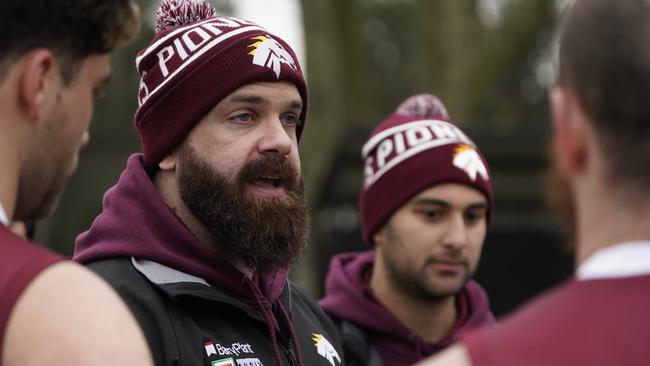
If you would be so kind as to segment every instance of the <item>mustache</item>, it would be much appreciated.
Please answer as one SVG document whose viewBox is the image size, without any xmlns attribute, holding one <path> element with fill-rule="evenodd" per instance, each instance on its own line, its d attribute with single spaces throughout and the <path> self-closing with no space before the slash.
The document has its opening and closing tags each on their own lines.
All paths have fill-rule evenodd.
<svg viewBox="0 0 650 366">
<path fill-rule="evenodd" d="M 245 182 L 257 179 L 263 176 L 271 175 L 279 179 L 282 185 L 289 191 L 294 191 L 298 190 L 300 179 L 300 173 L 290 162 L 285 156 L 269 155 L 248 163 L 242 168 L 239 174 L 239 182 Z"/>
<path fill-rule="evenodd" d="M 449 252 L 451 253 L 436 254 L 429 256 L 426 261 L 427 264 L 436 263 L 449 263 L 459 265 L 461 265 L 465 267 L 469 267 L 469 262 L 465 256 L 457 252 Z"/>
</svg>

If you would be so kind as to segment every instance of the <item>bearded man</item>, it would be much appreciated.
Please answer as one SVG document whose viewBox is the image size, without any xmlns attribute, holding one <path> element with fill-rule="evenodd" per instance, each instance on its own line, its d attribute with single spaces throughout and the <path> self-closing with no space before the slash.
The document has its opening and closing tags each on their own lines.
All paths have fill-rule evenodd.
<svg viewBox="0 0 650 366">
<path fill-rule="evenodd" d="M 105 194 L 103 211 L 88 230 L 77 239 L 75 259 L 86 264 L 113 285 L 126 301 L 144 330 L 157 365 L 339 365 L 341 360 L 334 327 L 317 305 L 288 280 L 288 272 L 303 250 L 308 236 L 308 211 L 304 200 L 298 145 L 307 112 L 307 86 L 294 53 L 288 44 L 253 23 L 234 18 L 215 16 L 215 10 L 203 1 L 164 1 L 157 13 L 156 35 L 149 47 L 139 53 L 136 62 L 140 76 L 139 107 L 134 118 L 144 153 L 131 156 L 118 183 Z"/>
</svg>

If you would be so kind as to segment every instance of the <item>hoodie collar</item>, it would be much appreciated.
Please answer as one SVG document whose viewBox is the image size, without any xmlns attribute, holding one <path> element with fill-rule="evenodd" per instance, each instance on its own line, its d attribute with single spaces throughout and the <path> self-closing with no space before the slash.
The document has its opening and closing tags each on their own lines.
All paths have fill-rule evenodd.
<svg viewBox="0 0 650 366">
<path fill-rule="evenodd" d="M 127 160 L 127 167 L 120 177 L 118 183 L 107 191 L 103 199 L 103 211 L 95 220 L 88 231 L 84 232 L 76 239 L 74 259 L 83 263 L 115 257 L 132 257 L 142 260 L 150 261 L 198 278 L 224 289 L 247 302 L 254 300 L 255 295 L 250 290 L 249 279 L 240 271 L 210 248 L 199 241 L 166 204 L 143 167 L 143 159 L 141 154 L 134 154 Z M 260 276 L 258 288 L 270 304 L 276 301 L 283 291 L 288 275 L 288 270 L 283 270 Z"/>
<path fill-rule="evenodd" d="M 373 332 L 387 334 L 389 338 L 396 336 L 413 340 L 418 339 L 389 311 L 375 298 L 369 286 L 368 281 L 374 262 L 374 250 L 357 253 L 344 253 L 333 257 L 326 282 L 326 296 L 318 302 L 328 312 L 341 319 L 351 321 Z M 429 345 L 437 347 L 448 344 L 456 338 L 457 333 L 465 330 L 466 328 L 494 323 L 494 318 L 490 310 L 487 296 L 482 288 L 472 279 L 456 297 L 456 305 L 459 311 L 458 320 L 449 335 L 435 345 Z M 427 343 L 423 339 L 420 343 Z"/>
<path fill-rule="evenodd" d="M 606 247 L 597 251 L 579 266 L 576 272 L 576 278 L 579 280 L 587 280 L 630 277 L 650 274 L 650 247 L 650 241 L 630 241 Z"/>
<path fill-rule="evenodd" d="M 189 283 L 195 283 L 208 286 L 210 285 L 202 278 L 185 273 L 164 265 L 151 261 L 145 260 L 141 260 L 131 257 L 131 261 L 134 267 L 151 282 L 157 285 L 161 285 L 184 282 Z"/>
</svg>

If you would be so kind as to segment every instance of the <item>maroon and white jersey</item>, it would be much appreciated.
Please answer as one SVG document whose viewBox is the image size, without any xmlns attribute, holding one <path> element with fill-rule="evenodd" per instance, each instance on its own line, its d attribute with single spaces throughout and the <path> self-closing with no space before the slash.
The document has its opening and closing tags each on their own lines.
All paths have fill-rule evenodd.
<svg viewBox="0 0 650 366">
<path fill-rule="evenodd" d="M 0 226 L 0 360 L 2 357 L 2 348 L 6 327 L 13 309 L 18 299 L 24 290 L 35 277 L 48 266 L 62 259 L 60 257 L 16 235 L 7 228 L 4 221 Z"/>
<path fill-rule="evenodd" d="M 622 365 L 637 366 L 650 364 L 650 242 L 635 242 L 618 245 L 599 251 L 587 260 L 576 272 L 576 278 L 544 294 L 507 318 L 497 326 L 487 330 L 469 333 L 462 339 L 468 349 L 473 366 L 508 365 L 601 366 Z"/>
</svg>

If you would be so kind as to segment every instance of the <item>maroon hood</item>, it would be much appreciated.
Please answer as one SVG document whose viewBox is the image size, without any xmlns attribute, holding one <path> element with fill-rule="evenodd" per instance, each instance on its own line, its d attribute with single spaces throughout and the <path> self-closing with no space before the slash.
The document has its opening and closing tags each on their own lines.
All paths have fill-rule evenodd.
<svg viewBox="0 0 650 366">
<path fill-rule="evenodd" d="M 122 174 L 117 184 L 107 191 L 103 199 L 103 211 L 94 221 L 89 230 L 78 236 L 75 243 L 74 260 L 83 263 L 114 257 L 131 257 L 150 260 L 201 278 L 224 289 L 246 302 L 255 302 L 254 296 L 246 282 L 244 274 L 208 247 L 200 242 L 166 204 L 143 167 L 142 154 L 133 154 L 128 160 L 126 169 Z M 288 270 L 263 275 L 259 280 L 259 288 L 270 303 L 274 302 L 282 292 L 288 276 Z"/>
<path fill-rule="evenodd" d="M 471 328 L 495 323 L 494 317 L 490 310 L 487 295 L 477 282 L 471 280 L 456 297 L 459 316 L 458 321 L 448 336 L 434 344 L 424 340 L 414 334 L 380 303 L 376 299 L 368 285 L 374 261 L 374 250 L 364 252 L 340 254 L 332 258 L 325 288 L 326 296 L 318 302 L 326 312 L 337 318 L 352 322 L 365 329 L 386 364 L 386 358 L 398 357 L 399 361 L 395 360 L 398 364 L 411 364 L 426 356 L 432 354 L 454 342 L 460 334 Z M 418 359 L 413 359 L 414 355 L 418 355 Z"/>
</svg>

